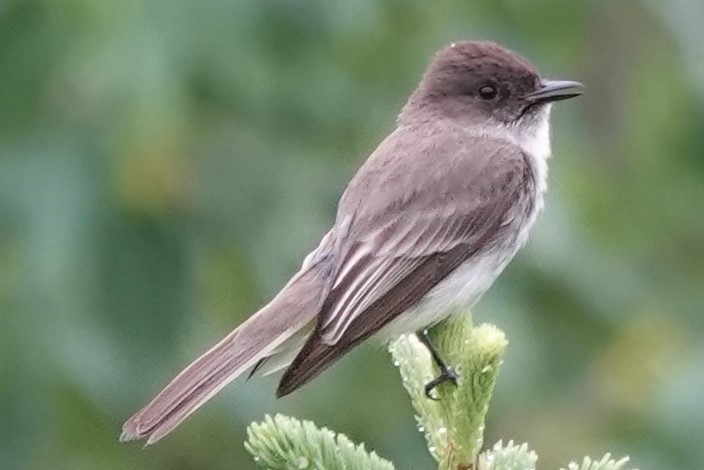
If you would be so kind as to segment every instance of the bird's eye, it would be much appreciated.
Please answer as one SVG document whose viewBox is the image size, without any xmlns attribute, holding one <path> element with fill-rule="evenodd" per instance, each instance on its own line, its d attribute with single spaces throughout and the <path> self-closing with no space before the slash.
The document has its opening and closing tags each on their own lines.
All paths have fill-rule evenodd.
<svg viewBox="0 0 704 470">
<path fill-rule="evenodd" d="M 497 95 L 497 90 L 494 86 L 488 85 L 483 85 L 479 90 L 479 95 L 482 99 L 486 100 L 490 100 L 494 99 Z"/>
</svg>

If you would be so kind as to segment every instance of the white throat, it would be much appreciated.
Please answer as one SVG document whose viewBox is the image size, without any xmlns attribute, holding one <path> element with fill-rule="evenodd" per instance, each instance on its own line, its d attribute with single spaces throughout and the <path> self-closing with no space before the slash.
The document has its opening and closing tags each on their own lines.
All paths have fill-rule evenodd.
<svg viewBox="0 0 704 470">
<path fill-rule="evenodd" d="M 548 160 L 551 154 L 549 122 L 550 109 L 551 105 L 548 104 L 543 108 L 534 125 L 524 129 L 516 127 L 513 130 L 514 138 L 514 142 L 531 158 L 536 177 L 536 185 L 538 194 L 541 195 L 547 188 Z M 540 205 L 542 205 L 542 198 L 540 198 Z"/>
<path fill-rule="evenodd" d="M 542 206 L 542 195 L 547 188 L 548 160 L 551 154 L 549 124 L 550 104 L 543 107 L 532 126 L 505 125 L 501 124 L 468 129 L 473 134 L 508 141 L 517 146 L 529 157 L 535 174 L 536 188 L 538 194 L 537 205 L 539 210 Z"/>
</svg>

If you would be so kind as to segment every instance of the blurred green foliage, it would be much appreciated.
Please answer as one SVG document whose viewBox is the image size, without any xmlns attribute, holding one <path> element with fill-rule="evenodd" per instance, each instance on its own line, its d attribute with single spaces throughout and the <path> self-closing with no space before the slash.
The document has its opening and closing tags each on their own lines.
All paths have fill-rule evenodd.
<svg viewBox="0 0 704 470">
<path fill-rule="evenodd" d="M 638 468 L 704 469 L 704 340 L 704 3 L 695 0 L 641 1 L 429 1 L 159 0 L 5 0 L 0 3 L 0 469 L 236 469 L 253 467 L 243 445 L 247 423 L 279 411 L 337 429 L 394 460 L 400 469 L 433 468 L 398 377 L 384 349 L 364 345 L 298 394 L 274 401 L 275 378 L 238 381 L 161 444 L 148 449 L 117 443 L 121 424 L 178 370 L 274 294 L 330 225 L 346 179 L 387 132 L 434 50 L 455 39 L 493 39 L 519 51 L 538 64 L 547 77 L 584 80 L 588 94 L 554 109 L 550 195 L 530 242 L 474 312 L 478 322 L 496 322 L 511 341 L 488 420 L 486 443 L 509 438 L 532 443 L 544 468 L 563 466 L 573 455 L 630 454 Z"/>
</svg>

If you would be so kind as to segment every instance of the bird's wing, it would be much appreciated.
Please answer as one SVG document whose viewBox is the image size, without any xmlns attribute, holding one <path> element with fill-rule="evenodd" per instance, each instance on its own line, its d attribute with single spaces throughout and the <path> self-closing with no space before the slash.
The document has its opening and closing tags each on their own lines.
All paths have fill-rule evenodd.
<svg viewBox="0 0 704 470">
<path fill-rule="evenodd" d="M 533 174 L 524 154 L 515 146 L 478 137 L 473 142 L 465 135 L 430 139 L 431 145 L 424 145 L 422 140 L 407 148 L 395 141 L 393 133 L 380 147 L 351 182 L 341 202 L 337 224 L 350 224 L 339 255 L 333 284 L 318 316 L 317 327 L 282 378 L 277 394 L 281 396 L 295 390 L 327 367 L 335 360 L 415 304 L 433 287 L 476 252 L 496 240 L 514 217 L 524 215 L 526 207 L 516 207 L 520 200 L 532 205 L 531 197 L 520 197 L 534 185 Z"/>
</svg>

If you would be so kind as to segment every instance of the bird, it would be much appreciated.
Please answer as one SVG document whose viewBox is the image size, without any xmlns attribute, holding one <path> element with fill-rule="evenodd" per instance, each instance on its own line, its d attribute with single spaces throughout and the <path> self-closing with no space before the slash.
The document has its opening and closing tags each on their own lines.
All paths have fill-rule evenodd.
<svg viewBox="0 0 704 470">
<path fill-rule="evenodd" d="M 552 102 L 582 95 L 584 86 L 580 82 L 543 79 L 534 65 L 514 51 L 490 41 L 457 41 L 442 48 L 432 58 L 419 83 L 397 116 L 395 127 L 362 164 L 342 194 L 332 228 L 304 260 L 301 267 L 272 300 L 179 373 L 165 388 L 123 425 L 121 440 L 146 439 L 146 445 L 158 442 L 231 381 L 246 372 L 265 374 L 285 370 L 275 393 L 280 398 L 301 387 L 372 335 L 386 340 L 413 331 L 429 349 L 440 370 L 440 375 L 425 386 L 428 397 L 438 384 L 457 379 L 453 367 L 442 360 L 425 329 L 458 312 L 467 312 L 485 293 L 528 238 L 528 234 L 544 204 L 550 148 L 549 119 Z"/>
</svg>

